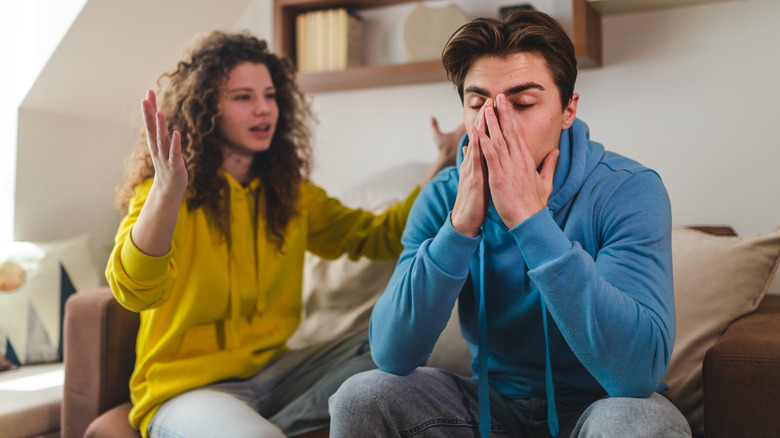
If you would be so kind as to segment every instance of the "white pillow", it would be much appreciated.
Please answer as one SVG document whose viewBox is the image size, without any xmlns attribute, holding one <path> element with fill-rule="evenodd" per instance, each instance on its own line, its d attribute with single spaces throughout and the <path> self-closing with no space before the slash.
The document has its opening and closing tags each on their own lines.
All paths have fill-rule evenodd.
<svg viewBox="0 0 780 438">
<path fill-rule="evenodd" d="M 291 348 L 299 348 L 334 339 L 367 327 L 373 305 L 383 292 L 395 266 L 395 262 L 376 262 L 363 258 L 354 262 L 343 256 L 335 260 L 322 259 L 308 252 L 305 261 L 303 284 L 303 311 L 301 323 L 295 334 L 289 339 L 287 345 Z M 383 171 L 357 184 L 338 197 L 346 205 L 375 212 L 379 212 L 406 198 L 414 187 L 422 180 L 431 165 L 423 163 L 408 163 Z"/>
<path fill-rule="evenodd" d="M 732 321 L 755 310 L 772 282 L 780 259 L 780 226 L 768 233 L 746 237 L 726 236 L 717 236 L 687 228 L 675 227 L 672 233 L 674 288 L 677 326 L 674 349 L 664 382 L 668 384 L 672 400 L 688 420 L 695 434 L 703 432 L 703 407 L 702 364 L 706 352 L 718 339 Z"/>
<path fill-rule="evenodd" d="M 76 291 L 100 286 L 101 275 L 91 258 L 90 239 L 88 235 L 82 235 L 74 238 L 44 243 L 28 242 L 13 242 L 0 245 L 0 264 L 22 268 L 24 272 L 23 282 L 19 285 L 10 286 L 3 289 L 15 288 L 11 290 L 0 291 L 0 351 L 10 360 L 20 364 L 28 364 L 57 361 L 61 360 L 61 334 L 63 305 L 68 296 Z"/>
</svg>

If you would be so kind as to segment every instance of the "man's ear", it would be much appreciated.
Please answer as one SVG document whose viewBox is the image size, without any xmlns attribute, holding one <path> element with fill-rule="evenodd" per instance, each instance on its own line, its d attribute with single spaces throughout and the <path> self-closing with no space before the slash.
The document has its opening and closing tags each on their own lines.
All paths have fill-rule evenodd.
<svg viewBox="0 0 780 438">
<path fill-rule="evenodd" d="M 573 93 L 572 97 L 569 101 L 566 107 L 563 112 L 562 127 L 562 131 L 570 128 L 573 123 L 576 116 L 577 107 L 579 96 L 577 93 Z"/>
</svg>

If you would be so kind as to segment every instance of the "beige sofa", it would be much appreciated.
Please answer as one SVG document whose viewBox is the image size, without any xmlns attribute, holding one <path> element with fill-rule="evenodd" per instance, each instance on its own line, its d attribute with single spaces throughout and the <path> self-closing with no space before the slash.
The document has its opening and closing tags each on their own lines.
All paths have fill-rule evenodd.
<svg viewBox="0 0 780 438">
<path fill-rule="evenodd" d="M 4 371 L 0 373 L 0 437 L 11 438 L 33 437 L 38 438 L 54 438 L 60 436 L 60 409 L 63 392 L 62 376 L 63 372 L 63 362 L 42 364 L 26 365 L 13 370 Z"/>
<path fill-rule="evenodd" d="M 780 256 L 780 231 L 745 238 L 712 236 L 695 230 L 676 228 L 674 232 L 676 298 L 678 310 L 678 334 L 675 353 L 666 381 L 675 400 L 699 434 L 709 437 L 774 436 L 780 428 L 780 347 L 780 295 L 764 296 Z M 65 320 L 65 383 L 62 416 L 62 437 L 88 436 L 139 437 L 126 420 L 130 405 L 127 384 L 134 358 L 134 336 L 138 326 L 138 316 L 119 306 L 107 288 L 79 292 L 67 302 Z M 295 345 L 304 345 L 334 333 L 323 333 L 318 316 L 322 312 L 322 320 L 333 318 L 338 311 L 349 323 L 337 329 L 347 331 L 366 324 L 372 301 L 381 291 L 367 291 L 362 299 L 354 299 L 355 288 L 360 289 L 361 275 L 376 280 L 377 275 L 389 275 L 392 265 L 367 262 L 327 261 L 312 259 L 308 265 L 306 312 L 301 329 L 291 341 Z M 739 283 L 741 288 L 759 288 L 748 293 L 732 290 L 729 298 L 713 299 L 714 290 L 727 281 L 712 272 L 704 272 L 688 261 L 689 253 L 715 258 L 723 258 L 722 246 L 735 253 L 758 252 L 760 260 L 741 254 L 739 258 L 746 263 L 764 264 L 763 269 L 740 265 L 738 260 L 730 260 L 730 266 L 756 278 L 754 283 L 729 271 L 720 273 Z M 457 315 L 453 315 L 428 364 L 466 374 L 471 359 L 458 332 Z M 700 285 L 706 291 L 691 291 L 688 279 L 700 274 L 716 282 Z M 354 296 L 342 309 L 330 302 L 329 295 L 338 296 L 346 291 Z M 730 228 L 708 227 L 709 232 L 730 233 Z M 716 301 L 725 311 L 714 309 L 706 301 Z M 703 330 L 708 323 L 713 329 Z"/>
</svg>

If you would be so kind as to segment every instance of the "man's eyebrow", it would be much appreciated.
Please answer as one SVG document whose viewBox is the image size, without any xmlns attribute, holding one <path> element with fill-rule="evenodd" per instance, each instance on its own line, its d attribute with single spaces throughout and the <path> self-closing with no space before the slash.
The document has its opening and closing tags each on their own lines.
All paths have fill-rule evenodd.
<svg viewBox="0 0 780 438">
<path fill-rule="evenodd" d="M 468 86 L 464 91 L 464 95 L 472 93 L 484 96 L 489 96 L 489 94 L 486 90 L 476 86 Z"/>
<path fill-rule="evenodd" d="M 530 89 L 537 89 L 544 92 L 545 88 L 542 85 L 534 82 L 529 82 L 524 84 L 523 84 L 512 87 L 508 89 L 503 93 L 506 95 L 511 95 L 521 93 Z"/>
<path fill-rule="evenodd" d="M 537 89 L 544 92 L 545 88 L 541 84 L 533 82 L 526 83 L 511 87 L 502 93 L 508 96 L 521 93 L 530 89 Z M 481 87 L 475 86 L 468 86 L 464 91 L 464 95 L 467 94 L 472 93 L 483 96 L 490 96 L 489 92 Z"/>
</svg>

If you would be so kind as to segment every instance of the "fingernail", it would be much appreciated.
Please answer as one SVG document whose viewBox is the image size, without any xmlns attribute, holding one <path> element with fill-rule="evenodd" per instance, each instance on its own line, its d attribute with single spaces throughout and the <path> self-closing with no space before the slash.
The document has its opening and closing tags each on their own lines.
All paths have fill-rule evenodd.
<svg viewBox="0 0 780 438">
<path fill-rule="evenodd" d="M 496 99 L 497 99 L 498 103 L 503 104 L 507 103 L 506 102 L 506 98 L 504 94 L 499 94 Z"/>
</svg>

